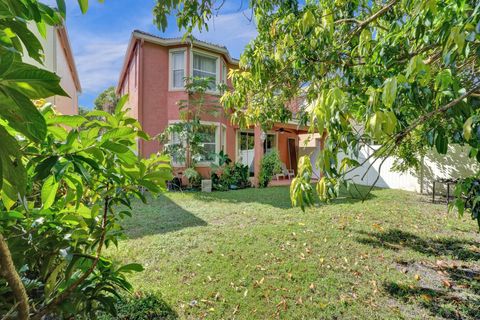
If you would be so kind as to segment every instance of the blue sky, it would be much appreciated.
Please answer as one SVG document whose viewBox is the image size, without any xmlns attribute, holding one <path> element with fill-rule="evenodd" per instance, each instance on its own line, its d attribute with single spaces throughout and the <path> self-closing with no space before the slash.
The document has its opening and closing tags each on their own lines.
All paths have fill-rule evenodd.
<svg viewBox="0 0 480 320">
<path fill-rule="evenodd" d="M 112 85 L 116 85 L 129 39 L 133 30 L 137 29 L 153 33 L 160 36 L 171 37 L 181 36 L 182 32 L 178 31 L 174 17 L 171 17 L 168 29 L 164 34 L 154 26 L 152 11 L 155 0 L 106 0 L 103 4 L 90 0 L 90 9 L 86 15 L 82 15 L 75 0 L 67 0 L 67 27 L 83 91 L 79 99 L 80 105 L 89 108 L 93 108 L 93 102 L 98 94 L 106 88 Z M 238 58 L 246 44 L 256 36 L 255 24 L 245 17 L 251 14 L 241 6 L 241 0 L 227 0 L 220 14 L 210 22 L 209 32 L 197 33 L 193 34 L 199 39 L 224 45 L 228 48 L 232 56 Z M 56 2 L 53 0 L 46 0 L 45 2 Z"/>
</svg>

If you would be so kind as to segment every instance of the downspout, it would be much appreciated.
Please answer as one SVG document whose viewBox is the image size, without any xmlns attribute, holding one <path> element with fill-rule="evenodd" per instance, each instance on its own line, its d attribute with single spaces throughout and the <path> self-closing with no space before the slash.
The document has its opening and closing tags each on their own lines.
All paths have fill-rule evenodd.
<svg viewBox="0 0 480 320">
<path fill-rule="evenodd" d="M 144 50 L 143 52 L 144 39 L 142 38 L 139 45 L 138 52 L 139 57 L 138 84 L 138 120 L 142 126 L 143 128 L 143 119 L 144 121 L 143 112 L 143 100 L 144 88 L 143 82 L 144 60 Z M 143 140 L 139 140 L 139 155 L 143 157 L 144 156 L 143 151 L 143 145 L 145 141 Z"/>
</svg>

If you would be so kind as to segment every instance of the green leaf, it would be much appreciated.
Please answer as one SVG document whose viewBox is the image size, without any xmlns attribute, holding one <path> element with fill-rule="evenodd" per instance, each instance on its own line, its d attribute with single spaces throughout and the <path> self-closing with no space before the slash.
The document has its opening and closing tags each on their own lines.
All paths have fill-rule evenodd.
<svg viewBox="0 0 480 320">
<path fill-rule="evenodd" d="M 468 141 L 471 139 L 472 133 L 472 127 L 473 117 L 471 117 L 467 119 L 463 126 L 463 132 L 464 138 L 467 142 Z"/>
<path fill-rule="evenodd" d="M 302 24 L 303 30 L 306 31 L 308 30 L 315 25 L 315 17 L 311 11 L 307 9 L 303 15 Z"/>
<path fill-rule="evenodd" d="M 6 24 L 0 23 L 3 28 L 10 28 L 18 37 L 22 42 L 28 53 L 30 57 L 40 63 L 43 63 L 43 50 L 42 46 L 40 42 L 37 38 L 28 28 L 26 23 L 18 21 L 13 20 L 9 20 Z"/>
<path fill-rule="evenodd" d="M 10 126 L 28 138 L 38 142 L 43 140 L 45 138 L 47 130 L 45 120 L 44 118 L 28 97 L 16 91 L 9 88 L 4 88 L 3 92 L 0 90 L 0 117 L 1 117 L 8 121 Z"/>
<path fill-rule="evenodd" d="M 448 139 L 445 135 L 443 131 L 440 131 L 436 138 L 435 143 L 436 149 L 439 154 L 446 154 L 448 150 Z"/>
<path fill-rule="evenodd" d="M 65 17 L 66 15 L 66 7 L 65 0 L 56 0 L 57 6 L 58 9 L 62 16 Z"/>
<path fill-rule="evenodd" d="M 119 153 L 125 153 L 131 150 L 126 146 L 122 144 L 112 142 L 108 141 L 105 141 L 102 145 L 102 147 L 114 152 Z"/>
<path fill-rule="evenodd" d="M 396 98 L 397 90 L 397 81 L 395 77 L 394 77 L 387 79 L 384 84 L 384 85 L 382 98 L 383 104 L 389 108 L 391 108 Z"/>
<path fill-rule="evenodd" d="M 59 160 L 59 156 L 50 156 L 42 161 L 36 166 L 35 171 L 35 179 L 39 180 L 43 180 L 47 178 L 51 173 L 52 168 L 53 168 L 58 161 Z"/>
<path fill-rule="evenodd" d="M 5 212 L 1 212 L 0 216 L 0 220 L 9 220 L 22 219 L 26 217 L 20 212 L 16 211 L 15 211 L 9 211 Z"/>
<path fill-rule="evenodd" d="M 142 265 L 135 263 L 130 263 L 132 264 L 128 264 L 121 267 L 117 270 L 117 273 L 124 273 L 135 272 L 139 272 L 144 271 L 144 269 Z"/>
<path fill-rule="evenodd" d="M 122 127 L 118 128 L 115 128 L 108 131 L 102 136 L 102 141 L 105 141 L 113 139 L 123 138 L 135 134 L 134 130 L 132 128 L 128 127 Z"/>
<path fill-rule="evenodd" d="M 6 195 L 13 201 L 18 200 L 18 195 L 24 196 L 27 184 L 27 174 L 22 162 L 18 144 L 15 138 L 10 135 L 1 125 L 0 127 L 0 159 L 3 179 L 2 190 L 4 190 Z"/>
<path fill-rule="evenodd" d="M 54 203 L 59 184 L 55 179 L 56 178 L 52 175 L 47 178 L 44 183 L 41 190 L 41 201 L 42 199 L 43 208 L 46 209 L 50 208 L 53 204 Z"/>
<path fill-rule="evenodd" d="M 82 116 L 78 115 L 59 115 L 51 118 L 47 120 L 47 124 L 49 125 L 56 124 L 62 124 L 72 128 L 77 128 L 79 127 L 87 121 L 87 119 Z"/>
<path fill-rule="evenodd" d="M 10 68 L 13 64 L 14 60 L 14 53 L 12 52 L 7 51 L 5 52 L 2 51 L 0 55 L 0 76 L 6 73 Z"/>
<path fill-rule="evenodd" d="M 33 99 L 47 98 L 54 95 L 67 96 L 69 95 L 60 87 L 60 77 L 50 71 L 44 70 L 28 64 L 19 62 L 15 62 L 6 74 L 2 78 L 0 81 L 0 85 L 8 87 L 16 90 L 27 96 L 28 98 Z"/>
<path fill-rule="evenodd" d="M 88 8 L 88 0 L 78 0 L 79 5 L 82 12 L 84 15 L 87 12 Z"/>
<path fill-rule="evenodd" d="M 115 108 L 115 111 L 113 112 L 117 113 L 121 112 L 124 106 L 128 100 L 129 99 L 129 95 L 127 94 L 128 95 L 123 95 L 119 100 Z"/>
</svg>

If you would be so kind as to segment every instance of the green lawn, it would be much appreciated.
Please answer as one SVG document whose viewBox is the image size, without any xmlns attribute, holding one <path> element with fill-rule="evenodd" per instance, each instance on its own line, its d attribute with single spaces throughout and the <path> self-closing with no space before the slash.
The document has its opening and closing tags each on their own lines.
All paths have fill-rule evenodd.
<svg viewBox="0 0 480 320">
<path fill-rule="evenodd" d="M 480 315 L 480 239 L 476 223 L 466 218 L 460 219 L 453 213 L 447 214 L 445 204 L 432 205 L 427 198 L 411 193 L 394 190 L 374 190 L 370 199 L 364 202 L 349 198 L 344 198 L 303 212 L 290 206 L 288 187 L 210 193 L 170 193 L 153 200 L 146 206 L 138 204 L 133 217 L 124 223 L 129 239 L 122 241 L 118 249 L 110 249 L 109 254 L 120 262 L 138 262 L 144 265 L 145 271 L 131 276 L 136 290 L 143 292 L 158 292 L 179 319 L 353 319 L 419 319 L 432 318 L 475 319 Z"/>
</svg>

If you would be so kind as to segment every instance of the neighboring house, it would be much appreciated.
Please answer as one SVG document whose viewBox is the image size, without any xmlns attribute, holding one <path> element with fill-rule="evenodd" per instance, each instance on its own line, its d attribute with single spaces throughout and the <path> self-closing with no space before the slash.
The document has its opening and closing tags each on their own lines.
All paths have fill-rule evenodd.
<svg viewBox="0 0 480 320">
<path fill-rule="evenodd" d="M 163 38 L 140 31 L 134 31 L 129 44 L 117 88 L 117 95 L 129 94 L 129 105 L 132 109 L 132 116 L 138 120 L 149 135 L 154 136 L 163 132 L 168 125 L 180 121 L 178 101 L 190 99 L 184 87 L 184 78 L 194 76 L 213 77 L 216 83 L 226 82 L 230 86 L 227 76 L 229 70 L 238 67 L 238 60 L 232 58 L 225 47 L 197 40 L 184 40 L 180 38 Z M 204 176 L 208 176 L 210 164 L 214 161 L 213 153 L 226 152 L 232 160 L 244 163 L 250 167 L 253 175 L 258 178 L 261 157 L 271 149 L 277 149 L 287 168 L 296 170 L 299 145 L 299 134 L 306 133 L 306 128 L 299 128 L 295 122 L 275 124 L 269 132 L 264 132 L 258 127 L 242 129 L 230 123 L 227 116 L 222 110 L 218 116 L 207 114 L 201 118 L 205 133 L 205 156 L 197 165 L 198 171 Z M 139 141 L 139 152 L 143 157 L 160 151 L 162 147 L 158 141 Z M 178 172 L 184 168 L 183 163 L 173 163 Z M 208 96 L 219 98 L 219 92 L 211 91 Z M 175 143 L 175 137 L 171 137 L 171 143 Z"/>
<path fill-rule="evenodd" d="M 40 41 L 44 50 L 44 62 L 42 66 L 36 61 L 25 55 L 24 62 L 29 63 L 48 70 L 57 74 L 61 79 L 61 85 L 64 90 L 70 97 L 56 96 L 46 99 L 55 105 L 57 110 L 64 115 L 78 114 L 78 97 L 81 92 L 81 87 L 68 35 L 65 26 L 47 26 L 47 35 L 45 39 L 40 35 L 35 25 L 31 25 L 30 29 L 32 30 Z"/>
</svg>

